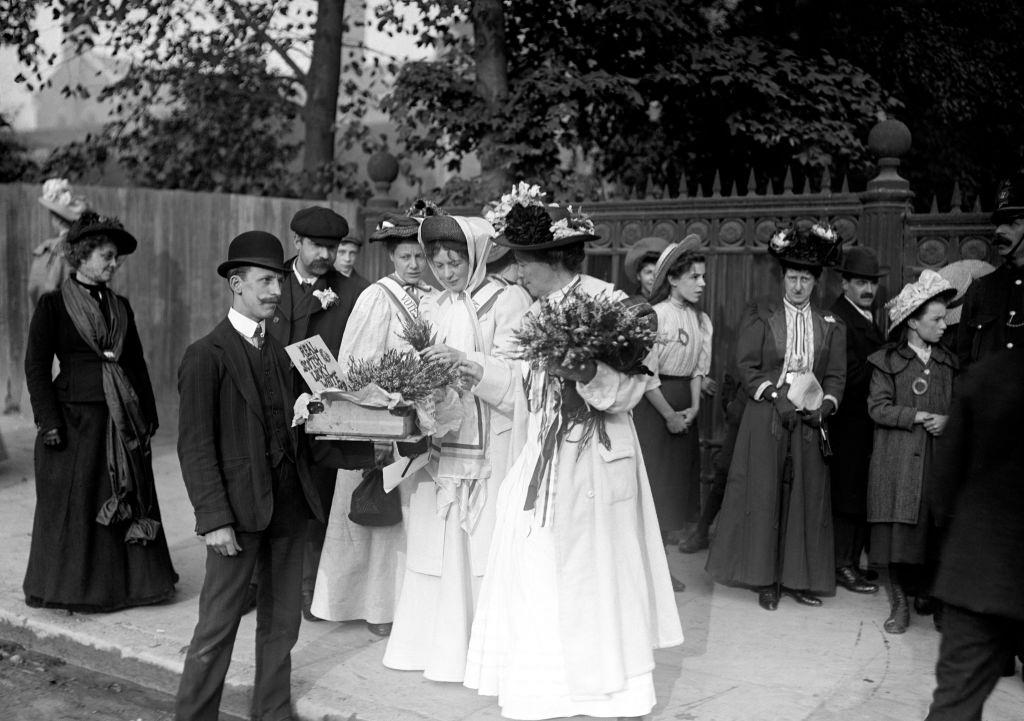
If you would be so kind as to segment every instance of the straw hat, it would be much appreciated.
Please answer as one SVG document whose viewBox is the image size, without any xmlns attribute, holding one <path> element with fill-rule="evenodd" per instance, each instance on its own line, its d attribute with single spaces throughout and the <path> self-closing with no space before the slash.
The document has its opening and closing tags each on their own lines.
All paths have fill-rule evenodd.
<svg viewBox="0 0 1024 721">
<path fill-rule="evenodd" d="M 956 294 L 956 289 L 945 279 L 935 271 L 924 269 L 916 282 L 905 285 L 898 295 L 886 303 L 892 328 L 896 328 L 919 308 L 929 301 L 938 298 L 948 301 Z"/>
<path fill-rule="evenodd" d="M 974 280 L 990 273 L 995 270 L 994 266 L 982 260 L 966 259 L 952 263 L 940 268 L 937 272 L 953 286 L 957 294 L 950 300 L 946 315 L 946 321 L 949 326 L 960 322 L 962 310 L 961 303 L 969 287 Z"/>
<path fill-rule="evenodd" d="M 638 272 L 645 258 L 649 256 L 654 256 L 655 263 L 660 254 L 669 246 L 669 241 L 661 237 L 651 236 L 640 239 L 629 248 L 625 257 L 624 266 L 627 279 L 631 282 L 635 281 Z"/>
<path fill-rule="evenodd" d="M 669 246 L 662 252 L 655 266 L 655 275 L 652 287 L 652 297 L 656 294 L 666 280 L 669 272 L 679 259 L 688 254 L 700 253 L 701 249 L 701 240 L 697 234 L 689 234 L 677 243 Z"/>
</svg>

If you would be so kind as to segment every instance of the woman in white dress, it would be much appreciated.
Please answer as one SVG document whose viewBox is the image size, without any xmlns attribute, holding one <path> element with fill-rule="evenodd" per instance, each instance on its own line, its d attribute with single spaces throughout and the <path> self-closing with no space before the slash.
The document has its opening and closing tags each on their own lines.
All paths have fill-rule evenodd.
<svg viewBox="0 0 1024 721">
<path fill-rule="evenodd" d="M 365 619 L 371 632 L 381 636 L 389 635 L 394 617 L 402 554 L 405 550 L 405 522 L 389 527 L 367 527 L 353 523 L 348 517 L 352 492 L 362 479 L 362 471 L 339 470 L 315 587 L 311 611 L 318 618 L 334 621 Z M 388 214 L 369 241 L 386 243 L 395 272 L 372 284 L 359 295 L 347 323 L 338 355 L 342 368 L 346 367 L 350 358 L 373 358 L 390 349 L 405 350 L 411 347 L 401 336 L 403 319 L 418 317 L 420 303 L 438 292 L 422 280 L 427 263 L 417 237 L 421 218 Z"/>
<path fill-rule="evenodd" d="M 498 493 L 497 521 L 470 641 L 465 684 L 485 695 L 496 695 L 505 718 L 540 719 L 578 715 L 639 717 L 649 712 L 656 702 L 652 673 L 655 664 L 652 649 L 681 644 L 682 631 L 643 461 L 630 413 L 648 387 L 648 376 L 617 371 L 602 362 L 591 362 L 581 369 L 468 359 L 460 365 L 476 396 L 503 412 L 513 412 L 513 442 L 524 442 Z M 608 283 L 579 273 L 584 257 L 584 243 L 597 237 L 557 223 L 568 214 L 558 207 L 512 205 L 500 242 L 513 248 L 521 269 L 523 285 L 536 300 L 528 312 L 539 312 L 541 299 L 559 303 L 575 294 L 604 295 L 623 301 L 627 297 Z M 584 425 L 576 419 L 597 414 L 604 430 L 584 442 Z"/>
<path fill-rule="evenodd" d="M 407 542 L 406 567 L 393 628 L 383 662 L 387 667 L 403 670 L 422 670 L 429 680 L 463 682 L 471 623 L 493 529 L 498 488 L 507 467 L 511 419 L 481 402 L 468 391 L 462 393 L 462 427 L 431 441 L 428 464 L 414 476 L 406 516 Z M 486 259 L 494 230 L 483 218 L 436 216 L 424 220 L 419 236 L 432 271 L 445 290 L 422 301 L 420 315 L 437 329 L 436 344 L 422 351 L 422 356 L 456 362 L 469 357 L 501 356 L 511 345 L 511 331 L 517 326 L 531 301 L 521 287 L 493 281 L 486 277 Z"/>
</svg>

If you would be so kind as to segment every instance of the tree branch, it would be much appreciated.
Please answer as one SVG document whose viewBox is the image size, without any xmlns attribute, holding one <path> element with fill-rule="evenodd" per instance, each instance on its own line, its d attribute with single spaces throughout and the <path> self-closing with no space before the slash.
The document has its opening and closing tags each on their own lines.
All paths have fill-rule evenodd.
<svg viewBox="0 0 1024 721">
<path fill-rule="evenodd" d="M 295 75 L 297 80 L 304 85 L 306 81 L 306 74 L 287 53 L 287 48 L 269 35 L 263 27 L 258 25 L 244 6 L 236 0 L 225 0 L 226 4 L 230 6 L 241 18 L 276 52 Z"/>
</svg>

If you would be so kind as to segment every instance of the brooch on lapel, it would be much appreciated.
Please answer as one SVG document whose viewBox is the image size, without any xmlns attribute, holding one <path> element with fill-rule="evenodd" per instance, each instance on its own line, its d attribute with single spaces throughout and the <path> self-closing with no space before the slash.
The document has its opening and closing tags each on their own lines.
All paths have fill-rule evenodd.
<svg viewBox="0 0 1024 721">
<path fill-rule="evenodd" d="M 327 309 L 338 303 L 338 295 L 331 289 L 329 288 L 325 290 L 314 290 L 313 295 L 320 301 L 322 309 Z"/>
<path fill-rule="evenodd" d="M 835 319 L 833 315 L 830 314 L 828 315 L 823 316 L 823 321 L 829 323 L 835 323 Z"/>
</svg>

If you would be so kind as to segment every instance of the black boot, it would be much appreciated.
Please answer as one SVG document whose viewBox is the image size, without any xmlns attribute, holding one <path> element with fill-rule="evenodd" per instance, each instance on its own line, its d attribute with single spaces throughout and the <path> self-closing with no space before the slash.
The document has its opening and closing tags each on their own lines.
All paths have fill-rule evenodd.
<svg viewBox="0 0 1024 721">
<path fill-rule="evenodd" d="M 883 627 L 886 632 L 892 634 L 901 634 L 905 632 L 909 624 L 909 609 L 908 598 L 895 570 L 890 566 L 888 589 L 890 597 L 891 611 L 889 617 L 885 620 Z"/>
</svg>

